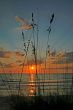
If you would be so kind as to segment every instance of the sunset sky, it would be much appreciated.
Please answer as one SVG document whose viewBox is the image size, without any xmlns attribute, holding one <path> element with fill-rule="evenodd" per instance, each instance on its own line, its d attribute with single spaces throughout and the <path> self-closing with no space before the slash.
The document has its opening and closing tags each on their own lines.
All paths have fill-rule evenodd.
<svg viewBox="0 0 73 110">
<path fill-rule="evenodd" d="M 49 40 L 50 46 L 52 51 L 56 51 L 55 50 L 58 52 L 64 50 L 62 51 L 67 51 L 72 52 L 73 50 L 73 11 L 73 0 L 0 0 L 0 71 L 3 71 L 2 66 L 3 65 L 5 69 L 5 71 L 9 71 L 8 70 L 13 72 L 14 71 L 21 71 L 21 66 L 19 70 L 19 65 L 23 65 L 22 64 L 24 60 L 23 43 L 22 39 L 21 30 L 17 30 L 17 29 L 20 25 L 15 19 L 16 16 L 19 16 L 25 19 L 31 23 L 32 18 L 32 11 L 34 14 L 34 19 L 36 23 L 38 17 L 39 27 L 39 44 L 41 52 L 42 58 L 43 60 L 43 58 L 45 54 L 44 52 L 46 48 L 46 45 L 48 34 L 47 30 L 50 24 L 49 25 L 50 18 L 53 12 L 55 16 L 52 25 L 51 29 L 52 28 L 50 36 L 50 42 Z M 30 30 L 25 32 L 26 40 L 27 40 L 29 36 L 30 36 L 32 32 L 31 31 L 33 30 Z M 29 65 L 31 61 L 31 58 L 30 60 L 28 55 L 28 61 Z M 40 62 L 38 63 L 43 65 L 42 63 L 42 59 L 41 61 L 37 61 Z M 12 71 L 12 67 L 14 68 L 13 71 Z M 32 63 L 33 65 L 33 60 Z M 27 64 L 26 65 L 27 67 Z M 42 67 L 43 69 L 43 66 Z"/>
</svg>

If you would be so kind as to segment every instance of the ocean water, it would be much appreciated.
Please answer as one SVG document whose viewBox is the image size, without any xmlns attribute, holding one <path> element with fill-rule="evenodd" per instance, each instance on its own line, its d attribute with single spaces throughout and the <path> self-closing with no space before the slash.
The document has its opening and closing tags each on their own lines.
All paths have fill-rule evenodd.
<svg viewBox="0 0 73 110">
<path fill-rule="evenodd" d="M 1 96 L 16 95 L 20 94 L 26 96 L 34 95 L 36 91 L 36 95 L 54 95 L 58 94 L 62 95 L 66 94 L 64 95 L 68 94 L 66 95 L 72 94 L 73 88 L 72 89 L 73 85 L 72 83 L 73 81 L 73 74 L 67 74 L 69 73 L 65 74 L 67 73 L 63 74 L 38 74 L 39 75 L 31 74 L 33 75 L 29 74 L 22 74 L 22 77 L 21 74 L 11 74 L 7 73 L 9 74 L 0 74 L 0 94 Z"/>
</svg>

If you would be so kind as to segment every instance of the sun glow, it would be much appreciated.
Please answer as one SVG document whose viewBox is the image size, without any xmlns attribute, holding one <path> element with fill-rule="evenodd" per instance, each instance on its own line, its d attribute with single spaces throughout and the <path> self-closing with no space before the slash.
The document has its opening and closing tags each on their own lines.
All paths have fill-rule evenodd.
<svg viewBox="0 0 73 110">
<path fill-rule="evenodd" d="M 31 69 L 34 70 L 34 66 L 31 66 Z"/>
<path fill-rule="evenodd" d="M 35 65 L 34 65 L 30 66 L 29 70 L 30 68 L 30 73 L 35 73 L 36 67 L 35 69 Z"/>
</svg>

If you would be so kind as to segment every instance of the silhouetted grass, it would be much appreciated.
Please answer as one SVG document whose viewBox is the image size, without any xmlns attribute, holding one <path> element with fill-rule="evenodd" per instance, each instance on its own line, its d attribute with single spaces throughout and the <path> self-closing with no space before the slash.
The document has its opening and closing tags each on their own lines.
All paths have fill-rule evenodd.
<svg viewBox="0 0 73 110">
<path fill-rule="evenodd" d="M 69 108 L 73 109 L 73 101 L 69 101 L 71 100 L 67 98 L 69 97 L 63 96 L 45 96 L 31 97 L 16 96 L 11 96 L 10 101 L 10 103 L 12 110 L 45 110 L 58 109 L 58 110 L 61 109 L 65 109 L 63 108 L 67 109 L 65 108 L 69 109 L 71 109 Z"/>
</svg>

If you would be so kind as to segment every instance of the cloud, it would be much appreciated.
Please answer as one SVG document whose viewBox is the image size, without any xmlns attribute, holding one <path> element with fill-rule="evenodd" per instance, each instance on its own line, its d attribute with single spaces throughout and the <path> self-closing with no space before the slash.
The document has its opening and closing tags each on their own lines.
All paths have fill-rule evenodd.
<svg viewBox="0 0 73 110">
<path fill-rule="evenodd" d="M 32 25 L 23 25 L 19 27 L 18 26 L 17 30 L 28 30 L 32 29 Z"/>
<path fill-rule="evenodd" d="M 15 18 L 17 22 L 18 22 L 22 25 L 16 29 L 19 30 L 29 30 L 33 28 L 33 25 L 32 24 L 28 24 L 30 23 L 26 20 L 18 16 L 15 17 Z"/>
<path fill-rule="evenodd" d="M 20 23 L 23 24 L 28 24 L 28 22 L 24 19 L 18 16 L 15 16 L 15 20 Z"/>
<path fill-rule="evenodd" d="M 0 58 L 10 58 L 11 52 L 5 51 L 0 51 Z"/>
<path fill-rule="evenodd" d="M 56 53 L 53 57 L 52 55 L 51 53 L 50 61 L 51 63 L 58 64 L 71 63 L 73 63 L 73 52 L 58 52 L 60 53 Z"/>
<path fill-rule="evenodd" d="M 24 56 L 24 53 L 20 52 L 16 51 L 18 52 L 12 51 L 8 51 L 0 49 L 0 58 L 10 58 L 15 55 L 15 56 L 20 57 Z"/>
<path fill-rule="evenodd" d="M 28 65 L 28 64 L 31 65 L 35 65 L 35 61 L 33 59 L 31 60 L 27 60 L 29 61 L 25 64 Z M 43 62 L 42 58 L 41 60 L 37 59 L 37 65 L 39 65 L 43 63 Z"/>
<path fill-rule="evenodd" d="M 24 53 L 20 52 L 15 52 L 16 56 L 17 56 L 21 57 L 25 55 Z"/>
<path fill-rule="evenodd" d="M 8 51 L 1 49 L 0 50 L 0 63 L 1 61 L 2 65 L 0 65 L 0 67 L 4 66 L 2 67 L 7 68 L 9 67 L 10 68 L 18 66 L 23 63 L 24 53 L 16 51 L 10 51 L 6 50 Z"/>
<path fill-rule="evenodd" d="M 12 64 L 13 63 L 1 62 L 0 63 L 0 67 L 3 68 L 9 68 L 13 67 Z"/>
<path fill-rule="evenodd" d="M 0 51 L 6 50 L 2 47 L 0 47 Z"/>
</svg>

